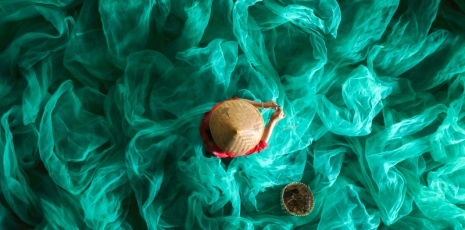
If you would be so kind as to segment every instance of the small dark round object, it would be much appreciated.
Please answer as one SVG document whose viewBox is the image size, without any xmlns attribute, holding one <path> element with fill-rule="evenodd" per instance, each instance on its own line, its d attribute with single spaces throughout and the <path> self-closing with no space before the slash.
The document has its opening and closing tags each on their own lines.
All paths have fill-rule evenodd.
<svg viewBox="0 0 465 230">
<path fill-rule="evenodd" d="M 302 183 L 298 182 L 294 182 L 287 185 L 283 190 L 282 197 L 281 201 L 284 209 L 292 215 L 297 216 L 303 216 L 307 215 L 312 211 L 314 204 L 314 198 L 312 193 L 308 186 Z"/>
</svg>

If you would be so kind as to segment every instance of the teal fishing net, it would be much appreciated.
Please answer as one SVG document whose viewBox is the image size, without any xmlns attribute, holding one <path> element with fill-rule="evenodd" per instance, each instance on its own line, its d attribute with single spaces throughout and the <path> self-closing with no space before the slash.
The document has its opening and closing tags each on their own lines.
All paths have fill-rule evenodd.
<svg viewBox="0 0 465 230">
<path fill-rule="evenodd" d="M 465 3 L 461 0 L 344 1 L 328 0 L 142 0 L 138 1 L 80 0 L 0 0 L 0 227 L 4 229 L 342 229 L 465 229 L 465 38 Z M 288 115 L 276 125 L 267 150 L 249 156 L 230 159 L 208 157 L 199 134 L 199 125 L 204 113 L 217 103 L 236 96 L 258 101 L 275 100 Z M 281 211 L 280 192 L 287 183 L 300 181 L 310 186 L 316 199 L 314 209 L 307 217 L 295 217 Z M 267 122 L 273 111 L 266 110 L 262 114 Z"/>
</svg>

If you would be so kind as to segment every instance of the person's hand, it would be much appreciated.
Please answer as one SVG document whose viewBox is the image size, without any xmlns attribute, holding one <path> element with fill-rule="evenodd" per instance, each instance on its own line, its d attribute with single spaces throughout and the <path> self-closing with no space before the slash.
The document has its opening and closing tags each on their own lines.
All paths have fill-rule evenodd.
<svg viewBox="0 0 465 230">
<path fill-rule="evenodd" d="M 269 100 L 271 101 L 268 101 L 263 104 L 264 106 L 264 108 L 271 108 L 275 110 L 279 109 L 278 108 L 278 106 L 273 100 Z"/>
<path fill-rule="evenodd" d="M 283 111 L 279 106 L 276 111 L 272 114 L 271 119 L 272 120 L 278 121 L 282 119 L 286 116 Z"/>
</svg>

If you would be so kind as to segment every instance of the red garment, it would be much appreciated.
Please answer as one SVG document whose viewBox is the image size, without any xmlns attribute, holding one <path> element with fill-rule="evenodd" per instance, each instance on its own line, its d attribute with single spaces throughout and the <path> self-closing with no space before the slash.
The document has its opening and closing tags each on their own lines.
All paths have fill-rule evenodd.
<svg viewBox="0 0 465 230">
<path fill-rule="evenodd" d="M 214 155 L 219 158 L 225 158 L 229 157 L 232 158 L 238 156 L 234 154 L 229 152 L 225 152 L 220 149 L 213 141 L 209 127 L 209 123 L 212 112 L 218 108 L 221 104 L 222 103 L 218 103 L 209 111 L 205 113 L 200 125 L 200 131 L 201 137 L 207 149 Z M 242 156 L 249 155 L 256 152 L 260 152 L 264 149 L 268 147 L 267 143 L 261 140 L 260 140 L 259 144 L 244 154 L 239 156 Z M 239 98 L 235 97 L 230 100 L 236 100 Z"/>
</svg>

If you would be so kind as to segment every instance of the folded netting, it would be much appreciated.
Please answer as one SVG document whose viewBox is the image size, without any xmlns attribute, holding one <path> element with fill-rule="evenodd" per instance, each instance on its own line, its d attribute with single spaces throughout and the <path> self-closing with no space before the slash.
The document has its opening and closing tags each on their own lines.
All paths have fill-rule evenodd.
<svg viewBox="0 0 465 230">
<path fill-rule="evenodd" d="M 0 229 L 465 229 L 465 12 L 465 3 L 460 0 L 390 0 L 382 1 L 290 0 L 144 0 L 136 1 L 82 0 L 1 0 L 0 5 Z M 234 97 L 264 102 L 274 100 L 287 114 L 275 127 L 266 149 L 259 153 L 231 159 L 219 159 L 209 155 L 200 137 L 199 126 L 204 114 L 216 104 Z M 315 203 L 311 213 L 303 217 L 292 216 L 284 211 L 280 200 L 284 186 L 292 182 L 301 182 L 311 187 Z M 273 112 L 269 109 L 260 111 L 267 125 Z"/>
</svg>

